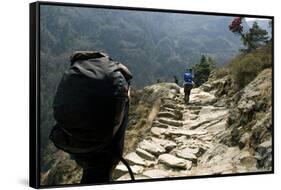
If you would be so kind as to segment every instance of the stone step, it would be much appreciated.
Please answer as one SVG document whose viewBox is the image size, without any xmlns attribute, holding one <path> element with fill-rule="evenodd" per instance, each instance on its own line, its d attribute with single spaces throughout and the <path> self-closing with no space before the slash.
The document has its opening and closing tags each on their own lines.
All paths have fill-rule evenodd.
<svg viewBox="0 0 281 190">
<path fill-rule="evenodd" d="M 196 136 L 201 135 L 207 134 L 208 131 L 206 130 L 195 130 L 179 129 L 170 129 L 165 131 L 165 136 L 169 136 L 173 135 L 180 136 L 184 135 L 188 137 Z"/>
<path fill-rule="evenodd" d="M 173 141 L 164 139 L 154 138 L 156 137 L 151 137 L 151 140 L 156 143 L 157 143 L 162 146 L 168 151 L 170 151 L 176 147 L 178 145 Z"/>
<path fill-rule="evenodd" d="M 131 180 L 131 178 L 129 174 L 127 174 L 129 173 L 125 174 L 117 179 L 117 181 L 126 181 Z M 139 179 L 137 180 L 144 179 L 148 179 L 150 178 L 141 174 L 137 174 L 139 175 L 134 175 L 135 179 Z"/>
<path fill-rule="evenodd" d="M 166 124 L 161 123 L 157 121 L 153 121 L 152 126 L 155 127 L 163 128 L 167 128 L 170 127 Z"/>
<path fill-rule="evenodd" d="M 174 120 L 166 118 L 158 118 L 158 121 L 161 123 L 169 125 L 174 126 L 180 127 L 183 126 L 183 122 L 181 121 Z"/>
<path fill-rule="evenodd" d="M 164 103 L 163 107 L 171 108 L 172 109 L 183 110 L 184 108 L 184 106 L 182 106 L 172 103 Z"/>
<path fill-rule="evenodd" d="M 174 111 L 174 114 L 173 112 L 169 112 L 161 111 L 163 112 L 159 112 L 157 116 L 158 117 L 170 118 L 176 120 L 181 120 L 182 118 L 182 114 L 179 113 L 181 112 L 177 112 L 177 115 Z"/>
<path fill-rule="evenodd" d="M 196 122 L 190 123 L 189 128 L 189 129 L 193 130 L 199 128 L 199 127 L 203 127 L 204 129 L 208 127 L 210 127 L 217 124 L 221 122 L 223 123 L 223 120 L 226 119 L 222 116 L 221 116 L 217 118 L 204 119 L 206 118 L 202 119 L 200 118 L 195 121 Z"/>
<path fill-rule="evenodd" d="M 169 154 L 164 154 L 160 155 L 158 159 L 159 163 L 161 163 L 165 165 L 174 169 L 191 169 L 192 165 L 192 162 L 191 161 L 176 157 L 176 156 Z"/>
<path fill-rule="evenodd" d="M 127 167 L 123 164 L 119 164 L 119 166 L 118 164 L 114 171 L 114 175 L 117 179 L 118 178 L 127 173 L 128 173 L 128 171 Z M 134 174 L 140 174 L 144 171 L 144 167 L 142 166 L 136 165 L 132 165 L 134 166 L 130 166 L 130 167 L 132 170 Z"/>
<path fill-rule="evenodd" d="M 190 113 L 196 115 L 198 115 L 200 112 L 200 110 L 190 110 Z"/>
<path fill-rule="evenodd" d="M 162 138 L 163 138 L 165 133 L 166 133 L 166 129 L 157 127 L 152 127 L 150 131 L 151 131 L 151 134 L 157 137 Z"/>
<path fill-rule="evenodd" d="M 146 140 L 143 140 L 143 141 L 139 143 L 139 148 L 140 148 L 147 151 L 148 152 L 152 154 L 157 156 L 166 152 L 166 149 L 160 145 L 154 142 Z"/>
<path fill-rule="evenodd" d="M 199 152 L 199 148 L 184 148 L 186 149 L 178 150 L 174 153 L 178 156 L 178 157 L 192 161 L 193 163 L 197 163 L 197 158 L 196 154 L 200 153 Z"/>
<path fill-rule="evenodd" d="M 172 112 L 173 114 L 175 111 L 175 109 L 173 109 L 166 107 L 161 106 L 160 109 L 160 111 Z"/>
<path fill-rule="evenodd" d="M 166 171 L 158 169 L 154 169 L 150 170 L 145 170 L 147 171 L 143 172 L 143 175 L 148 177 L 151 178 L 165 178 L 169 177 L 169 173 Z"/>
<path fill-rule="evenodd" d="M 185 117 L 184 123 L 194 122 L 194 120 L 198 119 L 198 115 L 189 113 L 185 113 L 183 116 L 184 119 Z"/>
<path fill-rule="evenodd" d="M 189 110 L 201 110 L 202 106 L 197 106 L 192 105 L 185 107 Z"/>
<path fill-rule="evenodd" d="M 143 159 L 137 154 L 134 152 L 132 152 L 128 154 L 125 156 L 125 159 L 130 163 L 128 164 L 135 165 L 147 166 L 147 164 L 144 159 Z"/>
<path fill-rule="evenodd" d="M 154 161 L 156 159 L 155 156 L 148 152 L 140 148 L 137 148 L 136 151 L 137 154 L 141 157 L 147 160 Z"/>
</svg>

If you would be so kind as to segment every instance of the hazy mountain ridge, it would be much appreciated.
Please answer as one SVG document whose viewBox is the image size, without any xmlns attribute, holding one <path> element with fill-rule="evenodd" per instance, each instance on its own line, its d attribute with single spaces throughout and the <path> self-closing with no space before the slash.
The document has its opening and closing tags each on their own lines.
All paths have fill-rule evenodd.
<svg viewBox="0 0 281 190">
<path fill-rule="evenodd" d="M 239 37 L 234 35 L 228 31 L 228 25 L 231 21 L 233 17 L 192 15 L 169 13 L 165 13 L 129 11 L 124 11 L 108 9 L 98 9 L 51 6 L 43 5 L 40 10 L 41 19 L 40 22 L 40 73 L 41 95 L 41 131 L 42 147 L 47 146 L 50 129 L 54 124 L 52 109 L 53 98 L 58 84 L 63 74 L 69 67 L 69 58 L 74 51 L 79 50 L 90 50 L 103 51 L 109 54 L 114 60 L 119 61 L 126 65 L 130 69 L 133 74 L 132 86 L 140 88 L 153 84 L 159 79 L 162 81 L 173 81 L 173 76 L 177 76 L 181 84 L 182 80 L 182 75 L 185 69 L 188 65 L 198 63 L 202 54 L 207 54 L 212 57 L 218 64 L 222 64 L 226 62 L 237 53 L 241 45 Z"/>
<path fill-rule="evenodd" d="M 41 12 L 42 17 L 41 22 L 41 48 L 42 54 L 63 58 L 65 64 L 72 52 L 76 50 L 102 50 L 106 52 L 115 59 L 123 63 L 129 67 L 134 74 L 134 79 L 133 84 L 140 87 L 145 85 L 154 83 L 157 79 L 170 80 L 175 75 L 180 78 L 184 69 L 189 65 L 197 63 L 199 61 L 201 54 L 208 54 L 213 57 L 218 64 L 222 64 L 226 62 L 237 53 L 241 45 L 239 38 L 228 31 L 228 25 L 231 21 L 232 17 L 207 16 L 197 15 L 190 15 L 170 13 L 143 12 L 127 11 L 90 9 L 86 8 L 71 8 L 43 6 Z M 146 78 L 147 74 L 152 78 Z M 43 55 L 42 59 L 47 59 Z M 145 68 L 150 68 L 149 71 Z"/>
</svg>

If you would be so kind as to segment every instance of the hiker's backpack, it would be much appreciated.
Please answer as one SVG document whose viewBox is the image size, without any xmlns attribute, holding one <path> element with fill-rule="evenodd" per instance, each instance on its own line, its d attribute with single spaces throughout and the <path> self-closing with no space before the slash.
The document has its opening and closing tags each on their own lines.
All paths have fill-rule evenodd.
<svg viewBox="0 0 281 190">
<path fill-rule="evenodd" d="M 184 74 L 184 82 L 187 83 L 192 83 L 192 74 L 187 72 L 185 73 Z"/>
<path fill-rule="evenodd" d="M 70 153 L 80 153 L 97 152 L 103 150 L 112 139 L 120 126 L 124 116 L 124 110 L 128 109 L 128 98 L 129 82 L 132 76 L 129 70 L 122 64 L 112 60 L 108 55 L 100 52 L 86 52 L 75 52 L 71 58 L 70 68 L 64 73 L 56 92 L 53 105 L 54 116 L 56 123 L 51 132 L 50 137 L 56 147 Z"/>
</svg>

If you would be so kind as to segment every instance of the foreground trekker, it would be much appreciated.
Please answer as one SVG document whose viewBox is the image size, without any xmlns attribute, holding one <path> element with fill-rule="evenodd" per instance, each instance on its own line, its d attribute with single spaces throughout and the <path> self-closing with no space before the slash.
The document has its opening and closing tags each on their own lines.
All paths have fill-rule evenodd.
<svg viewBox="0 0 281 190">
<path fill-rule="evenodd" d="M 71 63 L 70 67 L 65 73 L 58 87 L 55 97 L 53 106 L 56 123 L 51 132 L 50 138 L 57 148 L 61 149 L 70 154 L 71 158 L 75 160 L 83 169 L 81 184 L 102 183 L 111 181 L 112 172 L 120 160 L 125 162 L 122 157 L 125 131 L 127 126 L 129 102 L 129 82 L 132 76 L 129 70 L 123 65 L 114 61 L 106 54 L 99 52 L 81 52 L 75 52 L 71 58 Z"/>
<path fill-rule="evenodd" d="M 194 84 L 192 74 L 192 69 L 187 69 L 185 73 L 184 74 L 184 80 L 183 84 L 184 90 L 184 100 L 187 105 L 189 102 L 189 98 L 191 91 L 192 87 L 193 89 Z"/>
</svg>

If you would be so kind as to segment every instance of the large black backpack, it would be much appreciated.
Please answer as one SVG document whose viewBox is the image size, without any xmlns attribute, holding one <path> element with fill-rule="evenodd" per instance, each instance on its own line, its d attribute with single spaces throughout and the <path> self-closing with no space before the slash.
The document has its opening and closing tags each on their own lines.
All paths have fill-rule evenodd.
<svg viewBox="0 0 281 190">
<path fill-rule="evenodd" d="M 128 99 L 129 81 L 132 77 L 130 71 L 122 64 L 112 60 L 108 55 L 100 52 L 75 52 L 71 58 L 71 63 L 70 67 L 64 74 L 58 87 L 54 100 L 53 108 L 56 124 L 51 131 L 50 138 L 57 147 L 69 153 L 80 153 L 97 152 L 103 150 L 114 137 L 120 126 L 124 117 L 125 112 L 128 108 Z"/>
</svg>

